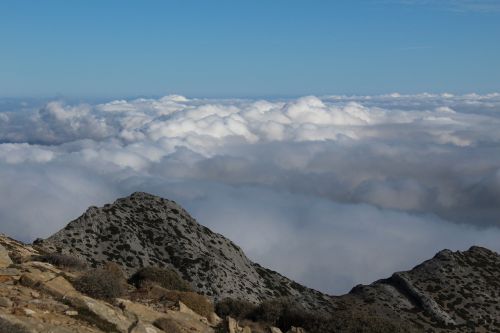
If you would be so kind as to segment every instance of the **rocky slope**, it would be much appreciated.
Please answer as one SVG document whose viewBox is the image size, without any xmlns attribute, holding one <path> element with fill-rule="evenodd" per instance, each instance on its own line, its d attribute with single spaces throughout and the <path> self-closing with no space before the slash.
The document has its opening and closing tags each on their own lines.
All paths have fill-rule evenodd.
<svg viewBox="0 0 500 333">
<path fill-rule="evenodd" d="M 410 271 L 394 273 L 390 278 L 378 281 L 368 286 L 358 285 L 347 295 L 336 298 L 336 304 L 347 309 L 390 318 L 400 318 L 407 322 L 412 322 L 424 332 L 500 332 L 500 257 L 497 253 L 481 247 L 472 247 L 464 252 L 444 250 L 440 252 L 433 258 L 417 266 Z"/>
<path fill-rule="evenodd" d="M 91 207 L 84 214 L 48 239 L 35 241 L 37 246 L 49 252 L 55 251 L 77 256 L 94 266 L 110 261 L 117 263 L 128 273 L 134 273 L 139 267 L 152 266 L 173 268 L 199 292 L 208 296 L 215 300 L 227 297 L 245 299 L 255 303 L 268 299 L 280 297 L 292 297 L 307 308 L 314 310 L 325 310 L 331 308 L 331 298 L 317 291 L 305 287 L 249 260 L 238 246 L 224 237 L 197 223 L 184 209 L 174 202 L 145 193 L 138 192 L 100 208 Z"/>
<path fill-rule="evenodd" d="M 74 288 L 73 281 L 86 271 L 55 267 L 48 263 L 38 261 L 40 254 L 34 247 L 20 243 L 0 233 L 0 333 L 102 333 L 106 332 L 119 333 L 213 333 L 217 332 L 238 333 L 250 333 L 250 327 L 241 327 L 237 321 L 229 317 L 224 321 L 212 312 L 206 318 L 196 313 L 180 301 L 167 307 L 161 303 L 156 304 L 149 299 L 141 299 L 131 298 L 135 290 L 125 294 L 120 298 L 110 299 L 106 301 L 95 299 L 79 292 Z M 279 329 L 272 327 L 264 327 L 268 331 L 282 333 Z M 287 333 L 300 333 L 300 330 L 292 330 Z"/>
</svg>

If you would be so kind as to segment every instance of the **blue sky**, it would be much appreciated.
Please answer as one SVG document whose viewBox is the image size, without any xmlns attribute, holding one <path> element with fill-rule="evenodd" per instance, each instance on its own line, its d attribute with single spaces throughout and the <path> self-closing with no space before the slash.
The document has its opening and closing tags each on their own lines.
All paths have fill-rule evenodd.
<svg viewBox="0 0 500 333">
<path fill-rule="evenodd" d="M 1 0 L 0 8 L 0 97 L 38 97 L 43 96 L 88 97 L 116 97 L 153 96 L 174 93 L 190 96 L 225 97 L 260 97 L 338 94 L 374 94 L 390 92 L 483 92 L 500 91 L 500 1 L 445 0 L 441 1 L 410 0 L 392 1 L 297 1 L 293 0 L 253 1 L 113 1 L 19 1 Z"/>
</svg>

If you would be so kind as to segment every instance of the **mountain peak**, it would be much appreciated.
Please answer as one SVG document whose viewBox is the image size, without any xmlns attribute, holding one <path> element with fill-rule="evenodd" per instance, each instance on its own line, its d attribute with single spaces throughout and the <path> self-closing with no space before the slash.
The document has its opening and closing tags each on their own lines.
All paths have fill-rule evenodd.
<svg viewBox="0 0 500 333">
<path fill-rule="evenodd" d="M 175 202 L 143 192 L 135 192 L 110 204 L 89 209 L 83 215 L 71 222 L 63 229 L 47 239 L 36 243 L 47 251 L 57 251 L 77 256 L 86 261 L 92 266 L 98 266 L 110 260 L 118 264 L 130 275 L 140 268 L 149 266 L 173 268 L 199 292 L 216 299 L 228 297 L 245 299 L 255 303 L 277 297 L 294 297 L 307 308 L 317 308 L 322 304 L 328 304 L 330 297 L 301 285 L 250 261 L 238 246 L 221 235 L 200 224 Z"/>
</svg>

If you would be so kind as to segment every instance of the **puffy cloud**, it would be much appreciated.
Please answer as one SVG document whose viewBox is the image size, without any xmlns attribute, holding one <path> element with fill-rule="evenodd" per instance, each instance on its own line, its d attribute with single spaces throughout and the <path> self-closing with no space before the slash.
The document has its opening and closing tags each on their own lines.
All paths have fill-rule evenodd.
<svg viewBox="0 0 500 333">
<path fill-rule="evenodd" d="M 382 96 L 309 96 L 292 100 L 218 100 L 190 99 L 177 95 L 154 99 L 119 100 L 97 105 L 72 105 L 61 102 L 50 102 L 38 108 L 22 107 L 15 111 L 10 107 L 0 113 L 0 214 L 2 231 L 27 241 L 51 234 L 92 205 L 100 205 L 137 190 L 148 191 L 174 199 L 184 205 L 203 223 L 241 244 L 252 258 L 313 287 L 335 293 L 345 291 L 354 284 L 382 278 L 396 270 L 407 269 L 442 248 L 463 249 L 476 243 L 499 251 L 500 221 L 500 94 L 469 95 L 435 94 L 404 95 L 396 93 Z"/>
</svg>

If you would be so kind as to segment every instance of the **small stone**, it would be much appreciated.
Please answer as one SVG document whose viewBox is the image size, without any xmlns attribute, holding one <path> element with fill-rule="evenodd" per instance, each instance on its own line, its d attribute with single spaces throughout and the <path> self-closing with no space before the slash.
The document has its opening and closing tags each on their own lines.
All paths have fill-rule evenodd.
<svg viewBox="0 0 500 333">
<path fill-rule="evenodd" d="M 65 314 L 68 316 L 77 316 L 79 313 L 76 311 L 72 310 L 69 310 L 65 311 Z"/>
<path fill-rule="evenodd" d="M 35 291 L 31 291 L 30 295 L 34 298 L 39 298 L 40 296 L 40 294 L 39 293 Z"/>
<path fill-rule="evenodd" d="M 25 315 L 30 317 L 35 315 L 36 313 L 36 312 L 30 309 L 26 308 L 24 308 L 23 311 Z"/>
<path fill-rule="evenodd" d="M 5 297 L 0 297 L 0 307 L 4 307 L 8 308 L 12 307 L 13 304 L 11 300 Z"/>
</svg>

